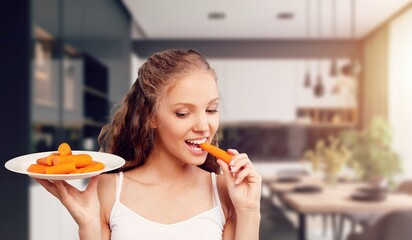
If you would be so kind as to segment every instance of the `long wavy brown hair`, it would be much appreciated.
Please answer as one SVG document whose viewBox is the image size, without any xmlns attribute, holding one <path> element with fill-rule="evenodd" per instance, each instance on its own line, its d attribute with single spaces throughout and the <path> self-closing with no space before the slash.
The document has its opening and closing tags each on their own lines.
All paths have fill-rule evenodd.
<svg viewBox="0 0 412 240">
<path fill-rule="evenodd" d="M 174 86 L 175 82 L 192 72 L 200 70 L 210 72 L 217 79 L 216 74 L 204 57 L 199 53 L 193 50 L 184 50 L 172 49 L 157 53 L 149 57 L 145 63 L 138 69 L 138 77 L 114 114 L 111 123 L 103 127 L 98 138 L 101 151 L 111 153 L 120 156 L 126 160 L 126 164 L 116 171 L 126 171 L 143 165 L 153 149 L 156 130 L 150 126 L 150 121 L 156 115 L 159 105 L 169 89 Z M 210 172 L 220 172 L 219 166 L 216 162 L 216 158 L 208 154 L 205 162 L 199 167 Z M 217 146 L 217 135 L 216 133 L 211 143 Z"/>
</svg>

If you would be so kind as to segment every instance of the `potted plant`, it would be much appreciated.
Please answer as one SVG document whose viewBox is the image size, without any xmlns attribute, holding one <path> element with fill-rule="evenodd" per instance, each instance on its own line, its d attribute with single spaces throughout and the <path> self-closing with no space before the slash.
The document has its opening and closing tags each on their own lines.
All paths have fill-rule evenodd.
<svg viewBox="0 0 412 240">
<path fill-rule="evenodd" d="M 304 153 L 304 159 L 310 161 L 315 172 L 320 172 L 324 174 L 325 181 L 332 184 L 336 183 L 338 175 L 345 166 L 351 154 L 347 147 L 341 143 L 340 139 L 330 135 L 326 141 L 322 139 L 318 140 L 313 150 L 309 150 Z"/>
<path fill-rule="evenodd" d="M 374 185 L 382 184 L 384 179 L 391 187 L 394 183 L 394 176 L 401 171 L 401 162 L 399 156 L 392 150 L 392 132 L 390 127 L 386 120 L 382 117 L 378 117 L 373 119 L 370 125 L 362 130 L 345 130 L 340 133 L 339 137 L 342 141 L 352 153 L 347 164 L 356 172 L 357 177 L 361 180 L 366 181 Z"/>
</svg>

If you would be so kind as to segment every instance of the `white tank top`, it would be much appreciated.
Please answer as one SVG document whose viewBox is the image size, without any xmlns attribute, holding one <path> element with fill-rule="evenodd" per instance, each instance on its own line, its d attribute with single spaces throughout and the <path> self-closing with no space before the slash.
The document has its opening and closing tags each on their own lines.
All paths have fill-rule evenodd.
<svg viewBox="0 0 412 240">
<path fill-rule="evenodd" d="M 120 201 L 120 197 L 123 179 L 123 172 L 116 174 L 116 192 L 115 201 L 111 211 L 110 218 L 111 240 L 194 240 L 222 240 L 223 228 L 225 223 L 225 219 L 218 193 L 216 181 L 216 174 L 212 172 L 211 177 L 213 188 L 213 208 L 190 218 L 173 224 L 164 224 L 155 222 L 147 219 L 141 216 L 124 205 Z"/>
</svg>

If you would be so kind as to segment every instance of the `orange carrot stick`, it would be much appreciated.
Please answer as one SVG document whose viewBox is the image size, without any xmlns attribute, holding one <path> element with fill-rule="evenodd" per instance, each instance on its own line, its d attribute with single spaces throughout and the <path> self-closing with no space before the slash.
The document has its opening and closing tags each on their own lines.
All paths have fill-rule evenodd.
<svg viewBox="0 0 412 240">
<path fill-rule="evenodd" d="M 221 149 L 206 142 L 199 145 L 203 150 L 204 150 L 217 158 L 222 160 L 229 164 L 233 156 L 234 155 L 232 155 Z"/>
<path fill-rule="evenodd" d="M 69 155 L 61 156 L 61 155 L 53 157 L 53 165 L 58 165 L 63 163 L 72 161 L 76 163 L 75 164 L 76 168 L 81 168 L 89 165 L 93 163 L 92 158 L 90 155 L 86 154 L 77 154 L 73 155 Z"/>
<path fill-rule="evenodd" d="M 58 148 L 58 153 L 63 156 L 66 155 L 71 155 L 72 153 L 71 154 L 71 149 L 69 145 L 70 144 L 65 143 L 61 143 Z"/>
<path fill-rule="evenodd" d="M 49 166 L 52 166 L 53 165 L 53 161 L 52 161 L 54 156 L 58 155 L 57 153 L 54 153 L 50 154 L 50 155 L 43 158 L 39 158 L 36 162 L 38 164 Z"/>
<path fill-rule="evenodd" d="M 70 162 L 66 162 L 58 165 L 47 167 L 45 168 L 46 174 L 66 174 L 72 172 L 76 170 L 75 163 L 76 162 L 72 161 Z"/>
<path fill-rule="evenodd" d="M 28 167 L 27 171 L 29 172 L 36 173 L 40 173 L 44 174 L 46 173 L 45 168 L 47 167 L 46 165 L 38 164 L 32 164 Z"/>
<path fill-rule="evenodd" d="M 90 165 L 82 168 L 80 168 L 72 172 L 71 173 L 71 174 L 82 173 L 86 173 L 91 172 L 98 171 L 102 169 L 104 169 L 105 165 L 103 163 L 96 161 L 92 161 L 94 162 Z"/>
</svg>

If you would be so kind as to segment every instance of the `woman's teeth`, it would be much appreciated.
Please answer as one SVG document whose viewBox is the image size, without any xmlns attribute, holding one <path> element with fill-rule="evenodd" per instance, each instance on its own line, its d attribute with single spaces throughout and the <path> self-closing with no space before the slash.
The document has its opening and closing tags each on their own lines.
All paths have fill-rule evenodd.
<svg viewBox="0 0 412 240">
<path fill-rule="evenodd" d="M 205 138 L 206 139 L 194 140 L 186 140 L 186 142 L 193 150 L 198 151 L 202 151 L 202 149 L 198 146 L 201 144 L 205 142 L 206 142 L 207 139 Z"/>
<path fill-rule="evenodd" d="M 206 139 L 194 140 L 186 140 L 186 142 L 193 144 L 194 144 L 198 145 L 203 143 L 206 142 L 207 139 L 205 138 Z"/>
</svg>

